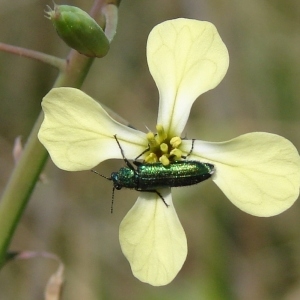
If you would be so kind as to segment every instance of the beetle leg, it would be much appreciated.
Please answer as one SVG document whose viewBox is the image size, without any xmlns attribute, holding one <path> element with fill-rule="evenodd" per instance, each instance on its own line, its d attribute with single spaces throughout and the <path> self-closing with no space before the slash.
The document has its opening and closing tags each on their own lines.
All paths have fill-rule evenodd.
<svg viewBox="0 0 300 300">
<path fill-rule="evenodd" d="M 128 167 L 136 173 L 136 171 L 132 164 L 129 161 L 125 156 L 124 152 L 117 138 L 117 136 L 115 133 L 114 137 L 120 149 L 123 159 Z"/>
<path fill-rule="evenodd" d="M 166 206 L 167 208 L 169 206 L 166 202 L 162 195 L 156 190 L 153 191 L 162 199 L 162 200 Z"/>
<path fill-rule="evenodd" d="M 148 145 L 148 147 L 140 154 L 134 159 L 134 165 L 135 163 L 137 160 L 137 159 L 150 150 L 150 145 Z"/>
<path fill-rule="evenodd" d="M 156 190 L 144 190 L 136 189 L 137 191 L 144 192 L 148 192 L 155 193 L 159 196 L 166 206 L 167 207 L 169 206 L 166 202 L 162 195 Z"/>
<path fill-rule="evenodd" d="M 182 156 L 182 158 L 186 159 L 189 155 L 190 156 L 193 150 L 194 146 L 195 139 L 192 139 L 192 146 L 189 152 L 186 156 Z"/>
</svg>

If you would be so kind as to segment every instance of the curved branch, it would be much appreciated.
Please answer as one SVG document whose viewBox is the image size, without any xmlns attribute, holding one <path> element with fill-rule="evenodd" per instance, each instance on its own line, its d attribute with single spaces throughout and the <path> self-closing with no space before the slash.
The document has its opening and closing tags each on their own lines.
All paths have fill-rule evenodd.
<svg viewBox="0 0 300 300">
<path fill-rule="evenodd" d="M 41 62 L 45 63 L 57 68 L 61 71 L 65 70 L 66 65 L 66 61 L 63 59 L 50 55 L 41 52 L 28 49 L 11 45 L 3 43 L 0 43 L 0 51 L 2 51 L 24 57 L 34 59 Z"/>
</svg>

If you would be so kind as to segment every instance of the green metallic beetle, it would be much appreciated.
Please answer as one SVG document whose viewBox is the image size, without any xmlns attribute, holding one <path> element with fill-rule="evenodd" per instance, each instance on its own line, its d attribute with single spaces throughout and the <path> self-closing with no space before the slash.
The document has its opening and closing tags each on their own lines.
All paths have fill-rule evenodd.
<svg viewBox="0 0 300 300">
<path fill-rule="evenodd" d="M 92 170 L 95 173 L 109 180 L 113 181 L 113 191 L 112 204 L 113 206 L 114 192 L 115 189 L 119 190 L 123 188 L 135 189 L 135 190 L 143 192 L 154 192 L 162 199 L 166 206 L 168 206 L 163 197 L 157 190 L 158 189 L 168 187 L 176 187 L 193 185 L 201 182 L 211 177 L 214 172 L 214 165 L 207 163 L 203 163 L 199 161 L 187 160 L 175 161 L 166 166 L 159 162 L 153 163 L 142 163 L 135 160 L 132 165 L 125 156 L 117 137 L 114 134 L 114 136 L 119 147 L 123 158 L 126 164 L 126 167 L 122 167 L 118 172 L 113 172 L 110 177 L 103 176 L 96 171 Z"/>
</svg>

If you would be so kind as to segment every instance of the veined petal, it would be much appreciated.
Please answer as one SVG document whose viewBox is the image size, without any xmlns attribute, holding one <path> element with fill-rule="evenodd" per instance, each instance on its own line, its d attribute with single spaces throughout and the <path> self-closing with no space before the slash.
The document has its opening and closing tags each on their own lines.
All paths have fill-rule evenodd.
<svg viewBox="0 0 300 300">
<path fill-rule="evenodd" d="M 121 223 L 119 237 L 122 250 L 129 262 L 134 276 L 140 280 L 155 286 L 165 285 L 172 281 L 180 270 L 187 256 L 187 243 L 185 233 L 177 216 L 172 200 L 170 189 L 159 190 L 169 205 L 167 208 L 160 197 L 154 193 L 142 192 L 135 204 L 125 217 Z"/>
<path fill-rule="evenodd" d="M 299 195 L 300 179 L 300 159 L 297 150 L 291 142 L 280 136 L 273 134 L 261 132 L 256 132 L 242 135 L 227 142 L 214 143 L 199 141 L 195 141 L 191 159 L 210 162 L 215 165 L 216 170 L 213 176 L 213 180 L 230 200 L 234 204 L 242 210 L 252 215 L 266 217 L 276 215 L 288 209 L 297 199 Z M 191 141 L 184 142 L 186 150 L 191 148 Z"/>
<path fill-rule="evenodd" d="M 214 25 L 208 22 L 185 19 L 176 19 L 164 22 L 154 27 L 149 36 L 147 44 L 147 56 L 149 68 L 159 90 L 160 97 L 158 119 L 157 124 L 162 124 L 167 132 L 169 136 L 176 135 L 180 135 L 186 124 L 193 103 L 199 95 L 217 86 L 226 74 L 229 63 L 229 57 L 227 49 L 220 37 Z"/>
<path fill-rule="evenodd" d="M 148 147 L 147 141 L 144 133 L 133 129 L 119 123 L 111 118 L 101 106 L 101 105 L 80 90 L 73 88 L 64 87 L 52 89 L 43 99 L 42 104 L 45 116 L 38 135 L 39 139 L 48 151 L 53 161 L 59 168 L 70 171 L 87 170 L 93 168 L 102 161 L 112 158 L 122 158 L 120 150 L 113 135 L 117 134 L 118 139 L 125 154 L 128 159 L 133 159 Z"/>
</svg>

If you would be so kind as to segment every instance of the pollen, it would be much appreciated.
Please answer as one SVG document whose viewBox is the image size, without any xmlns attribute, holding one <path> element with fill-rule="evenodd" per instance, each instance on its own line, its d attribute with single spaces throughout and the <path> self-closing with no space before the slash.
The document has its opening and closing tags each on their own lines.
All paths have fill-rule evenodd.
<svg viewBox="0 0 300 300">
<path fill-rule="evenodd" d="M 182 142 L 181 138 L 177 136 L 173 136 L 171 137 L 167 136 L 166 132 L 161 124 L 157 124 L 156 127 L 157 133 L 149 132 L 147 134 L 147 138 L 149 147 L 149 151 L 148 151 L 144 161 L 147 163 L 161 162 L 164 166 L 168 166 L 171 162 L 185 158 L 182 152 L 179 148 Z"/>
</svg>

